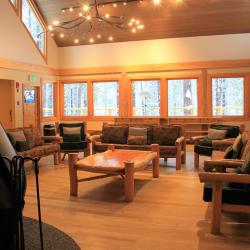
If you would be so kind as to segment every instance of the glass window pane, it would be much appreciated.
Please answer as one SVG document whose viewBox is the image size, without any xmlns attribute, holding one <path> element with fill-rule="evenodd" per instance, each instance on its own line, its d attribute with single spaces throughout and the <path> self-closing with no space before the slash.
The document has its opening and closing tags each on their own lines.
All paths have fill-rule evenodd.
<svg viewBox="0 0 250 250">
<path fill-rule="evenodd" d="M 158 80 L 135 80 L 133 81 L 132 82 L 132 92 L 133 112 L 133 116 L 159 116 L 160 114 L 160 81 Z"/>
<path fill-rule="evenodd" d="M 197 79 L 176 79 L 172 80 L 168 80 L 168 115 L 171 116 L 197 116 Z"/>
<path fill-rule="evenodd" d="M 43 107 L 43 116 L 45 117 L 49 117 L 54 116 L 54 84 L 52 83 L 44 83 L 43 86 L 43 101 L 42 99 Z"/>
<path fill-rule="evenodd" d="M 240 77 L 236 78 L 212 78 L 212 112 L 213 116 L 240 116 L 244 114 L 244 79 L 243 77 Z"/>
<path fill-rule="evenodd" d="M 97 116 L 118 116 L 119 112 L 119 87 L 118 82 L 94 82 L 93 85 L 94 106 L 94 115 Z"/>
<path fill-rule="evenodd" d="M 35 42 L 42 53 L 45 53 L 45 35 L 44 30 L 40 22 L 39 21 L 37 16 L 33 10 L 28 0 L 22 0 L 22 20 L 29 31 Z"/>
<path fill-rule="evenodd" d="M 88 114 L 87 90 L 87 83 L 72 83 L 68 84 L 64 84 L 64 115 L 67 116 L 87 116 Z"/>
</svg>

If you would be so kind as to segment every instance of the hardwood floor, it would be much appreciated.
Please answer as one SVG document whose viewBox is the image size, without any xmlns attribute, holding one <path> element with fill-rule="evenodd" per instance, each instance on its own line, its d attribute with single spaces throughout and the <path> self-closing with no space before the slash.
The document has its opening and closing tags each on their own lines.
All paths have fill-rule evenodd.
<svg viewBox="0 0 250 250">
<path fill-rule="evenodd" d="M 165 249 L 176 250 L 185 249 L 189 250 L 196 249 L 202 250 L 211 249 L 215 250 L 236 249 L 250 249 L 250 215 L 222 214 L 222 235 L 216 236 L 210 234 L 210 221 L 211 209 L 208 204 L 202 201 L 202 186 L 199 182 L 197 174 L 193 169 L 193 156 L 190 151 L 187 156 L 187 164 L 181 171 L 175 172 L 175 161 L 170 159 L 167 164 L 161 161 L 160 179 L 153 179 L 150 170 L 136 173 L 135 189 L 136 193 L 134 201 L 130 203 L 124 202 L 124 191 L 122 178 L 117 177 L 107 178 L 79 184 L 79 196 L 73 198 L 69 196 L 69 175 L 66 161 L 58 167 L 53 167 L 53 159 L 49 157 L 41 160 L 40 167 L 40 181 L 42 216 L 43 221 L 60 229 L 72 237 L 83 250 L 158 250 Z M 35 189 L 35 179 L 32 172 L 28 176 L 28 183 L 24 215 L 37 218 L 36 196 Z M 86 176 L 93 176 L 93 173 L 81 173 Z"/>
</svg>

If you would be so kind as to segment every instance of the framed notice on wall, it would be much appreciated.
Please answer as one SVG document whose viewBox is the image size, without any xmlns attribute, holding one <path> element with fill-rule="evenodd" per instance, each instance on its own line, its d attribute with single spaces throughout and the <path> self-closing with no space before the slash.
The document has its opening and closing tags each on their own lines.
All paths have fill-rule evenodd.
<svg viewBox="0 0 250 250">
<path fill-rule="evenodd" d="M 25 89 L 24 92 L 24 102 L 27 103 L 35 103 L 35 90 L 33 89 Z"/>
</svg>

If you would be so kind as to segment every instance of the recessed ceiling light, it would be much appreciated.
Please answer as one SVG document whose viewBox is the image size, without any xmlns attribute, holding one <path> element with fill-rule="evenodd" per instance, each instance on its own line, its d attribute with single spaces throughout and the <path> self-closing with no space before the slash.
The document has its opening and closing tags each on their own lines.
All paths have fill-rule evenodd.
<svg viewBox="0 0 250 250">
<path fill-rule="evenodd" d="M 98 33 L 97 38 L 99 38 L 100 40 L 101 36 L 100 33 L 99 35 Z"/>
<path fill-rule="evenodd" d="M 59 24 L 59 21 L 55 20 L 54 22 L 53 20 L 53 25 L 55 25 L 55 26 Z"/>
<path fill-rule="evenodd" d="M 113 37 L 111 36 L 109 36 L 108 39 L 109 41 L 113 41 Z"/>
<path fill-rule="evenodd" d="M 161 0 L 153 0 L 154 4 L 158 4 L 156 5 L 160 4 Z"/>
<path fill-rule="evenodd" d="M 108 18 L 111 16 L 107 13 L 106 15 L 105 13 L 105 17 Z"/>
<path fill-rule="evenodd" d="M 79 39 L 75 39 L 74 42 L 75 44 L 79 43 Z"/>
<path fill-rule="evenodd" d="M 126 6 L 128 4 L 125 2 L 123 2 L 123 5 Z"/>
<path fill-rule="evenodd" d="M 91 37 L 89 40 L 90 43 L 93 43 L 94 41 L 93 37 L 92 39 Z"/>
<path fill-rule="evenodd" d="M 61 32 L 60 37 L 63 38 L 64 36 L 63 32 L 62 34 Z"/>
<path fill-rule="evenodd" d="M 116 2 L 114 5 L 113 3 L 113 7 L 116 8 L 117 6 Z"/>
<path fill-rule="evenodd" d="M 70 10 L 68 11 L 73 12 L 73 8 L 72 7 L 68 9 Z"/>
</svg>

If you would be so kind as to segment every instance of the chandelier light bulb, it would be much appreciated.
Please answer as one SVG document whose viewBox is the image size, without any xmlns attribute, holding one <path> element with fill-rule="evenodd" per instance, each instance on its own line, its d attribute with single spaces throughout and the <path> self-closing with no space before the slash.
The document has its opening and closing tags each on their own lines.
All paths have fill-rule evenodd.
<svg viewBox="0 0 250 250">
<path fill-rule="evenodd" d="M 158 5 L 159 3 L 160 5 L 161 0 L 153 0 L 154 4 Z"/>
<path fill-rule="evenodd" d="M 128 4 L 125 2 L 123 2 L 123 5 L 126 6 Z"/>
<path fill-rule="evenodd" d="M 52 38 L 54 35 L 54 33 L 51 33 Z"/>
<path fill-rule="evenodd" d="M 138 24 L 137 29 L 141 30 L 145 27 L 144 26 L 143 24 L 140 25 L 139 26 Z"/>
<path fill-rule="evenodd" d="M 54 22 L 53 20 L 53 25 L 57 26 L 59 23 L 59 21 L 55 20 Z"/>
<path fill-rule="evenodd" d="M 98 33 L 97 38 L 99 38 L 100 40 L 101 36 L 100 33 L 99 35 Z"/>
<path fill-rule="evenodd" d="M 133 23 L 135 20 L 133 17 L 130 22 Z"/>
<path fill-rule="evenodd" d="M 63 32 L 62 34 L 61 32 L 60 37 L 63 38 L 64 36 Z"/>
<path fill-rule="evenodd" d="M 105 13 L 105 17 L 108 18 L 111 16 L 107 13 L 106 15 Z"/>
<path fill-rule="evenodd" d="M 93 37 L 92 39 L 91 37 L 89 40 L 90 43 L 93 43 L 94 41 Z"/>
<path fill-rule="evenodd" d="M 88 11 L 90 7 L 86 4 L 83 6 L 83 10 L 85 11 Z"/>
<path fill-rule="evenodd" d="M 83 15 L 80 11 L 79 16 L 80 17 L 84 16 Z"/>
<path fill-rule="evenodd" d="M 49 31 L 52 31 L 53 29 L 52 25 L 49 25 L 48 27 Z"/>
<path fill-rule="evenodd" d="M 114 5 L 113 3 L 113 7 L 116 8 L 117 6 L 116 2 Z"/>
<path fill-rule="evenodd" d="M 68 11 L 73 12 L 73 8 L 72 7 L 68 9 L 70 10 Z"/>
<path fill-rule="evenodd" d="M 90 20 L 91 18 L 90 14 L 89 16 L 88 14 L 86 17 L 87 20 Z"/>
<path fill-rule="evenodd" d="M 132 30 L 132 33 L 135 33 L 136 31 L 136 29 L 134 27 Z"/>
<path fill-rule="evenodd" d="M 79 42 L 79 39 L 75 39 L 74 42 L 76 44 L 80 43 Z"/>
<path fill-rule="evenodd" d="M 128 25 L 131 26 L 132 26 L 132 22 L 129 22 Z"/>
<path fill-rule="evenodd" d="M 136 24 L 139 24 L 141 22 L 138 20 L 137 19 Z"/>
<path fill-rule="evenodd" d="M 62 13 L 65 13 L 65 9 L 62 9 Z"/>
<path fill-rule="evenodd" d="M 109 36 L 108 40 L 111 41 L 113 41 L 113 37 L 111 36 Z"/>
</svg>

